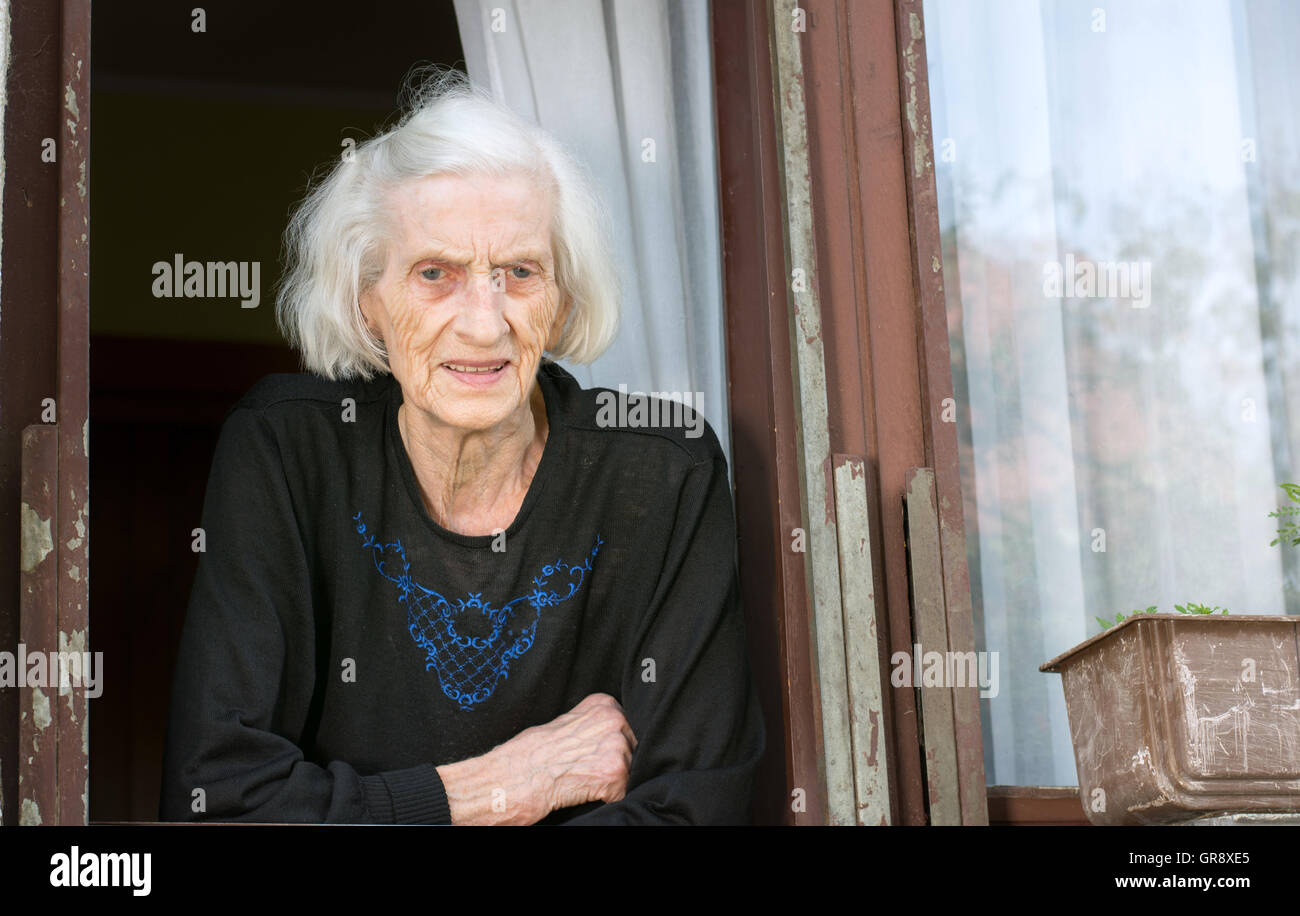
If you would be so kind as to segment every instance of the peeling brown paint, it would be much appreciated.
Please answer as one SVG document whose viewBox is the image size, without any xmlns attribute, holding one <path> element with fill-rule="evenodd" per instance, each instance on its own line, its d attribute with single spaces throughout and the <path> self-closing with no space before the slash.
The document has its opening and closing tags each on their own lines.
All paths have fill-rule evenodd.
<svg viewBox="0 0 1300 916">
<path fill-rule="evenodd" d="M 63 653 L 75 653 L 82 656 L 86 651 L 86 630 L 73 630 L 70 634 L 63 631 L 58 632 L 58 652 Z M 69 687 L 61 687 L 59 692 L 72 698 L 73 690 Z M 71 715 L 73 721 L 76 721 L 76 716 L 74 711 Z M 74 709 L 69 702 L 69 710 Z"/>
<path fill-rule="evenodd" d="M 811 570 L 813 619 L 809 626 L 816 645 L 816 666 L 823 757 L 819 762 L 826 789 L 828 820 L 832 825 L 857 823 L 854 789 L 851 707 L 841 699 L 846 690 L 847 669 L 829 431 L 827 382 L 818 282 L 813 270 L 817 262 L 815 219 L 812 206 L 812 183 L 801 38 L 787 29 L 776 29 L 771 44 L 775 91 L 772 96 L 778 103 L 776 139 L 781 163 L 781 198 L 786 224 L 786 266 L 797 264 L 809 270 L 807 289 L 792 297 L 791 360 L 794 376 L 795 410 L 802 454 L 803 493 L 810 545 L 805 559 Z M 779 20 L 792 9 L 792 0 L 776 0 L 772 14 Z M 816 524 L 818 505 L 822 505 L 824 522 Z"/>
<path fill-rule="evenodd" d="M 76 536 L 68 540 L 67 545 L 70 551 L 74 551 L 81 547 L 84 542 L 86 534 L 86 529 L 84 521 L 85 511 L 85 506 L 80 510 L 77 518 L 73 520 L 73 526 L 76 531 Z"/>
<path fill-rule="evenodd" d="M 43 824 L 41 813 L 38 806 L 35 801 L 30 798 L 22 798 L 19 820 L 19 826 L 39 826 Z"/>
<path fill-rule="evenodd" d="M 915 12 L 908 12 L 911 39 L 902 51 L 903 76 L 907 84 L 904 105 L 905 118 L 914 140 L 912 150 L 914 179 L 920 179 L 932 165 L 930 158 L 931 142 L 928 119 L 921 117 L 918 102 L 917 73 L 919 56 L 915 44 L 923 39 L 920 18 Z M 936 266 L 933 271 L 939 272 Z"/>
<path fill-rule="evenodd" d="M 48 514 L 57 526 L 53 536 L 58 564 L 46 564 L 33 575 L 39 587 L 22 609 L 21 628 L 27 645 L 54 652 L 62 641 L 58 633 L 82 633 L 81 645 L 87 628 L 88 530 L 83 509 L 88 501 L 88 425 L 89 295 L 88 264 L 90 81 L 91 10 L 89 0 L 60 0 L 59 77 L 54 87 L 62 107 L 58 171 L 57 298 L 58 402 L 60 422 L 40 466 L 51 483 Z M 78 733 L 89 713 L 84 694 L 61 686 L 59 695 L 49 688 L 50 723 L 26 771 L 30 797 L 37 803 L 45 823 L 85 824 L 87 812 L 80 796 L 86 788 L 87 759 Z M 20 739 L 24 755 L 32 750 L 35 725 L 29 721 Z"/>
<path fill-rule="evenodd" d="M 890 820 L 888 753 L 880 725 L 885 701 L 879 659 L 881 648 L 877 638 L 876 617 L 878 610 L 873 598 L 875 576 L 870 547 L 870 511 L 865 472 L 865 458 L 860 455 L 837 454 L 833 455 L 835 500 L 848 680 L 846 701 L 851 705 L 855 784 L 858 822 L 863 825 Z"/>
<path fill-rule="evenodd" d="M 40 687 L 32 687 L 32 720 L 37 730 L 42 732 L 51 724 L 52 720 L 49 699 Z"/>
<path fill-rule="evenodd" d="M 20 570 L 29 573 L 34 571 L 53 550 L 53 539 L 50 519 L 42 517 L 25 502 L 20 505 Z"/>
<path fill-rule="evenodd" d="M 65 87 L 65 108 L 71 116 L 68 122 L 71 130 L 75 130 L 75 126 L 79 119 L 79 110 L 75 88 L 75 81 L 70 80 Z"/>
</svg>

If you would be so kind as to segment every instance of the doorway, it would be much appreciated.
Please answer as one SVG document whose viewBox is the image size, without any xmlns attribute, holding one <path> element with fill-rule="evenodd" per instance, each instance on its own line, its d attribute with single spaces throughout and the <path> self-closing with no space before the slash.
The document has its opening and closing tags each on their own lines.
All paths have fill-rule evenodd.
<svg viewBox="0 0 1300 916">
<path fill-rule="evenodd" d="M 191 548 L 217 434 L 227 411 L 263 374 L 298 371 L 298 360 L 275 329 L 274 304 L 282 231 L 311 174 L 346 147 L 378 132 L 395 113 L 399 88 L 413 65 L 464 66 L 452 0 L 371 5 L 368 17 L 340 23 L 327 16 L 304 15 L 301 4 L 272 0 L 232 0 L 204 12 L 162 0 L 98 5 L 92 19 L 91 295 L 90 438 L 96 444 L 89 485 L 94 494 L 91 649 L 103 653 L 103 687 L 90 716 L 90 821 L 157 820 L 163 745 L 175 656 L 198 555 Z M 205 288 L 198 297 L 160 283 L 156 265 L 178 260 L 240 264 L 251 292 Z"/>
</svg>

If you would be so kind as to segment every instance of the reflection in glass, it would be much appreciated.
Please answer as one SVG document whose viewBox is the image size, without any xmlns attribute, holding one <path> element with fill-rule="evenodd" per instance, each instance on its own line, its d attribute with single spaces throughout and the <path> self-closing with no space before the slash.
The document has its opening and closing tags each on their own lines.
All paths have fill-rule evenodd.
<svg viewBox="0 0 1300 916">
<path fill-rule="evenodd" d="M 1234 613 L 1300 612 L 1300 549 L 1268 547 L 1277 526 L 1267 515 L 1284 497 L 1277 484 L 1300 479 L 1300 152 L 1300 5 L 1283 0 L 1154 0 L 1101 7 L 1091 0 L 926 0 L 924 7 L 936 167 L 971 579 L 979 649 L 999 652 L 1002 684 L 998 697 L 982 700 L 987 781 L 1005 785 L 1073 785 L 1077 782 L 1061 686 L 1036 666 L 1100 630 L 1094 617 L 1190 601 L 1227 606 Z"/>
</svg>

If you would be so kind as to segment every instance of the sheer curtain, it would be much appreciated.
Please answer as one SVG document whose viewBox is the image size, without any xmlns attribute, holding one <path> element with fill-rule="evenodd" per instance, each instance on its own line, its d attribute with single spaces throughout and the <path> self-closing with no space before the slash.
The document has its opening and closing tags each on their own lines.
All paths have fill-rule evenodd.
<svg viewBox="0 0 1300 916">
<path fill-rule="evenodd" d="M 624 293 L 621 332 L 607 354 L 591 366 L 566 366 L 583 385 L 645 391 L 700 393 L 699 405 L 730 456 L 713 110 L 711 45 L 708 0 L 456 0 L 456 10 L 469 76 L 516 110 L 556 135 L 591 169 L 610 208 Z"/>
<path fill-rule="evenodd" d="M 1300 479 L 1300 143 L 1300 5 L 1284 0 L 1160 0 L 1100 6 L 1091 0 L 925 0 L 934 142 L 972 588 L 981 646 L 1000 655 L 1002 690 L 983 702 L 986 768 L 990 784 L 1075 785 L 1077 780 L 1060 682 L 1036 667 L 1101 629 L 1094 617 L 1190 601 L 1228 607 L 1234 614 L 1300 611 L 1295 554 L 1269 545 L 1277 526 L 1266 516 L 1283 498 L 1278 483 Z"/>
</svg>

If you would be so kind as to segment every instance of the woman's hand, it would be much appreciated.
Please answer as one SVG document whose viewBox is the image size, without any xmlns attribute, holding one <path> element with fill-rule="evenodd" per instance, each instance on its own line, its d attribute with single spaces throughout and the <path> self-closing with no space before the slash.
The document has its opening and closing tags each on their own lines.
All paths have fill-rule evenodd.
<svg viewBox="0 0 1300 916">
<path fill-rule="evenodd" d="M 594 801 L 613 802 L 624 798 L 636 739 L 618 701 L 605 693 L 586 696 L 577 706 L 546 724 L 529 728 L 482 756 L 437 768 L 447 793 L 453 824 L 534 824 L 554 810 Z"/>
<path fill-rule="evenodd" d="M 637 741 L 619 703 L 611 695 L 597 693 L 588 696 L 570 711 L 545 724 L 523 732 L 512 741 L 521 741 L 549 778 L 549 811 L 595 801 L 614 802 L 623 798 L 626 792 L 632 756 Z"/>
</svg>

